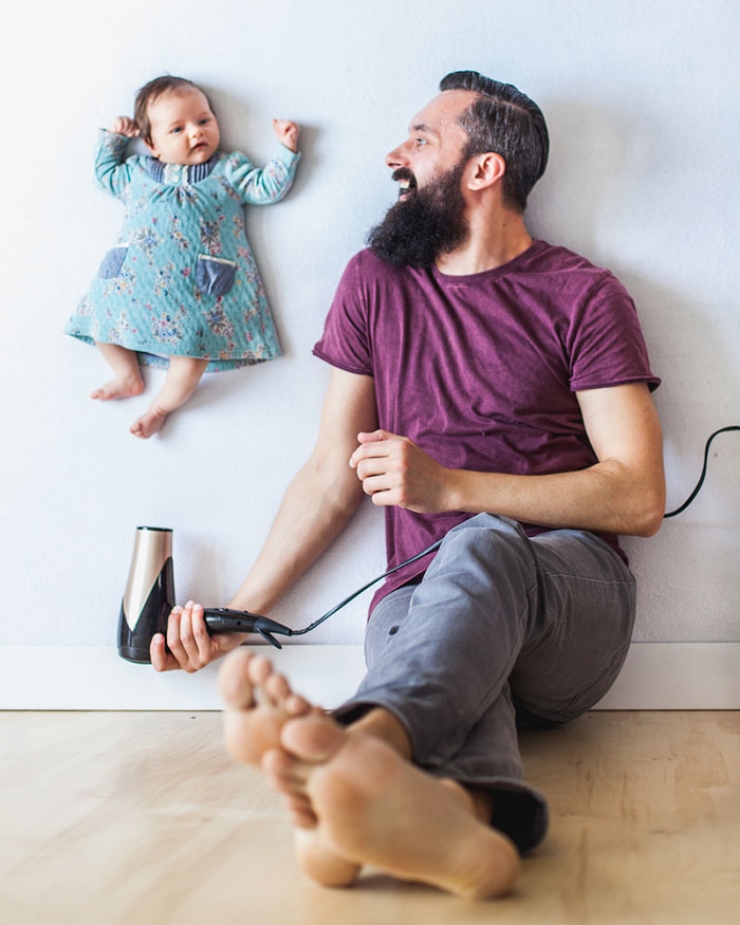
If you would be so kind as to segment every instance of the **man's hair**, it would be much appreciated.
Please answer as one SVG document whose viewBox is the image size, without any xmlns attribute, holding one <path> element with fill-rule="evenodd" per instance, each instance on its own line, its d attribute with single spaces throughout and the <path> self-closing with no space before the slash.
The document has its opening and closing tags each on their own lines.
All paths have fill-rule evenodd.
<svg viewBox="0 0 740 925">
<path fill-rule="evenodd" d="M 459 122 L 469 136 L 464 153 L 465 160 L 478 154 L 493 152 L 498 154 L 505 160 L 506 168 L 502 183 L 502 192 L 504 204 L 520 213 L 524 211 L 529 193 L 546 168 L 549 150 L 549 137 L 544 115 L 535 103 L 513 85 L 499 82 L 473 71 L 459 71 L 448 74 L 440 83 L 440 91 L 465 90 L 474 92 L 479 96 L 460 118 Z"/>
<path fill-rule="evenodd" d="M 202 89 L 188 79 L 169 75 L 163 75 L 150 81 L 139 90 L 136 96 L 134 110 L 134 118 L 138 126 L 141 137 L 146 141 L 151 141 L 151 126 L 148 115 L 148 106 L 165 93 L 186 89 L 194 89 L 200 91 L 205 96 L 210 108 L 213 109 L 207 96 Z"/>
</svg>

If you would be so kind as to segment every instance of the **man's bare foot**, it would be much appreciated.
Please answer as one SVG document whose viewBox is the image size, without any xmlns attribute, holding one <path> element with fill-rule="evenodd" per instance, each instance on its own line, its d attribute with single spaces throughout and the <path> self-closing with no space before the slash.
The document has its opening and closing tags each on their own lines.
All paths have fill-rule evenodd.
<svg viewBox="0 0 740 925">
<path fill-rule="evenodd" d="M 166 412 L 155 410 L 150 407 L 145 413 L 138 418 L 130 428 L 130 432 L 135 436 L 143 439 L 147 439 L 160 431 L 167 416 Z"/>
<path fill-rule="evenodd" d="M 284 676 L 276 674 L 269 659 L 237 649 L 226 658 L 219 672 L 219 691 L 225 703 L 224 728 L 226 748 L 236 760 L 253 767 L 264 767 L 284 755 L 280 741 L 281 730 L 289 720 L 312 714 L 320 715 L 321 711 L 299 695 L 294 694 Z M 344 886 L 353 883 L 361 871 L 361 866 L 342 858 L 317 839 L 312 830 L 316 825 L 316 818 L 305 795 L 281 787 L 291 820 L 296 827 L 296 854 L 301 867 L 307 875 L 327 886 Z"/>
<path fill-rule="evenodd" d="M 316 820 L 310 858 L 318 869 L 318 882 L 327 883 L 317 862 L 322 852 L 346 866 L 370 864 L 399 879 L 423 882 L 464 897 L 486 899 L 509 892 L 521 868 L 517 850 L 507 838 L 479 819 L 473 799 L 466 789 L 453 781 L 436 779 L 407 762 L 389 745 L 372 735 L 343 728 L 328 716 L 312 713 L 285 722 L 280 735 L 282 748 L 268 752 L 262 762 L 272 786 L 298 802 L 306 799 Z"/>
<path fill-rule="evenodd" d="M 97 400 L 105 401 L 125 398 L 139 395 L 143 391 L 145 386 L 143 380 L 140 376 L 126 376 L 128 377 L 115 378 L 91 393 L 91 398 Z"/>
<path fill-rule="evenodd" d="M 347 886 L 355 881 L 366 863 L 400 879 L 424 882 L 462 896 L 489 898 L 509 891 L 520 870 L 517 851 L 508 839 L 480 820 L 473 798 L 462 786 L 452 781 L 435 779 L 414 767 L 381 739 L 357 727 L 345 728 L 292 692 L 286 679 L 274 672 L 269 660 L 237 650 L 226 659 L 220 675 L 220 691 L 226 703 L 225 726 L 227 748 L 238 761 L 262 768 L 273 788 L 281 793 L 296 830 L 296 854 L 303 871 L 322 885 Z"/>
</svg>

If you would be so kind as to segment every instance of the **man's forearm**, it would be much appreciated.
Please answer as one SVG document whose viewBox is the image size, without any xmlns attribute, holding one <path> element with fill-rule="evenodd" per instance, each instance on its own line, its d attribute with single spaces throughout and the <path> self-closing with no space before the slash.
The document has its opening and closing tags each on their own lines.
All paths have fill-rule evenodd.
<svg viewBox="0 0 740 925">
<path fill-rule="evenodd" d="M 522 476 L 450 470 L 449 505 L 451 509 L 474 513 L 487 511 L 522 521 L 555 528 L 568 527 L 629 535 L 650 535 L 656 532 L 662 520 L 664 500 L 661 479 L 650 479 L 629 471 L 620 463 L 608 461 L 581 471 L 539 476 Z"/>
<path fill-rule="evenodd" d="M 296 475 L 285 494 L 280 509 L 263 548 L 254 565 L 230 604 L 234 608 L 265 614 L 333 542 L 348 522 L 363 497 L 361 486 L 354 474 L 342 460 L 322 463 L 312 457 Z"/>
</svg>

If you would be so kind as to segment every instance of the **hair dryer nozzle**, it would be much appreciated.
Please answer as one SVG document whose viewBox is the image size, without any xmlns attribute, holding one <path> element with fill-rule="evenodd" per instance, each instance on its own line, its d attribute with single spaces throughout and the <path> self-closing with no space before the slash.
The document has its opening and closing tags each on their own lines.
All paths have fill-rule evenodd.
<svg viewBox="0 0 740 925">
<path fill-rule="evenodd" d="M 157 633 L 166 633 L 167 619 L 175 601 L 172 550 L 172 530 L 168 528 L 138 527 L 126 591 L 122 602 L 119 620 L 118 647 L 120 656 L 132 662 L 147 664 L 151 662 L 149 649 L 152 638 Z"/>
</svg>

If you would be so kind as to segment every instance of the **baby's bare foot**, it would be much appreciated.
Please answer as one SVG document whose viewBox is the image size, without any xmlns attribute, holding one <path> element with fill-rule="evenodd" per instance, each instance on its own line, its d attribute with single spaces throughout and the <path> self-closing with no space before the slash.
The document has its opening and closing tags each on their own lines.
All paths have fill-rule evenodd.
<svg viewBox="0 0 740 925">
<path fill-rule="evenodd" d="M 138 395 L 144 390 L 144 383 L 141 377 L 129 376 L 130 377 L 115 378 L 91 393 L 91 398 L 97 400 L 106 401 L 110 400 L 121 399 Z"/>
<path fill-rule="evenodd" d="M 157 409 L 152 406 L 142 415 L 138 418 L 130 428 L 130 432 L 135 436 L 143 439 L 147 439 L 160 431 L 166 419 L 168 412 Z"/>
<path fill-rule="evenodd" d="M 383 741 L 366 733 L 344 729 L 328 717 L 312 714 L 285 723 L 280 736 L 283 749 L 269 752 L 264 763 L 273 785 L 299 806 L 304 799 L 317 820 L 315 826 L 302 837 L 308 843 L 307 861 L 298 854 L 304 870 L 321 883 L 350 883 L 340 877 L 368 863 L 401 880 L 420 881 L 464 897 L 486 899 L 509 892 L 519 872 L 518 854 L 510 840 L 478 819 L 471 796 L 461 785 L 432 777 L 407 762 Z"/>
</svg>

